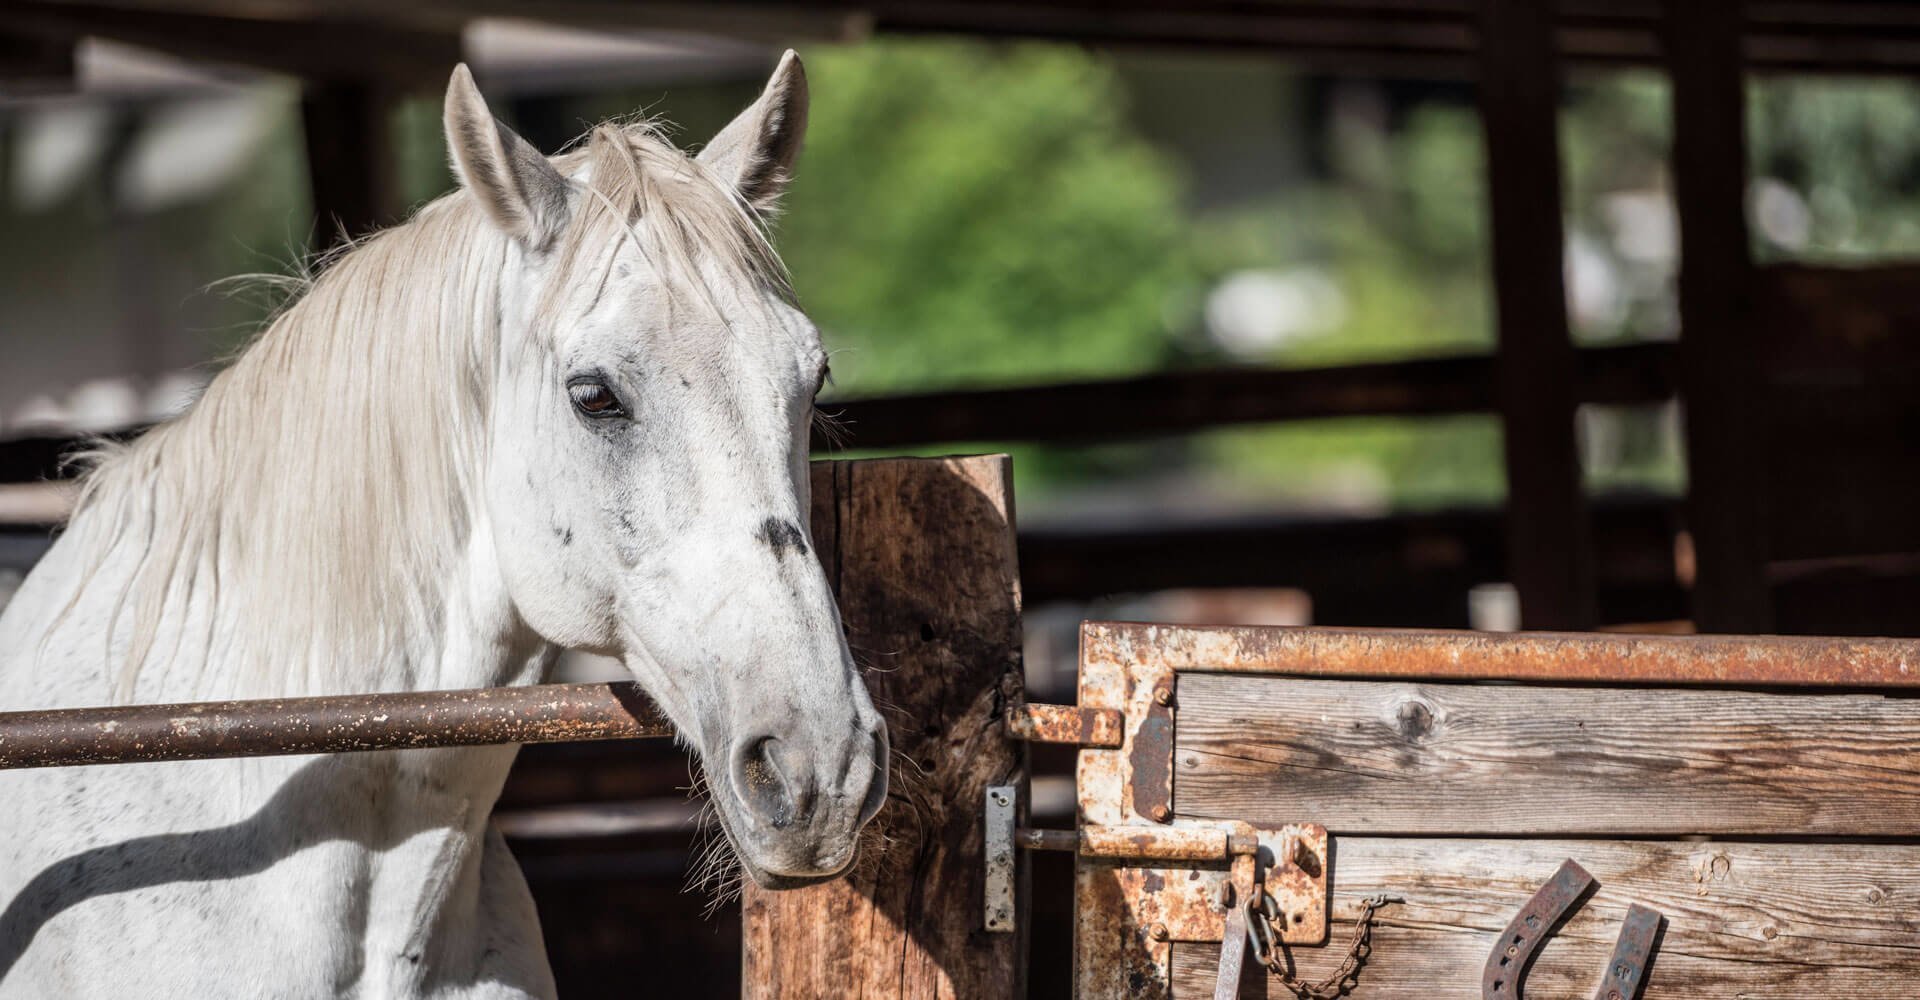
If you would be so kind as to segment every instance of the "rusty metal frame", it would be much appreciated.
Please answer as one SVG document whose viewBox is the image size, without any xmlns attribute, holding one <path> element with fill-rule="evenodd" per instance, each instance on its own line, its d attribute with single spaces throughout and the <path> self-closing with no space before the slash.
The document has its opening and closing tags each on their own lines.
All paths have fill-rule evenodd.
<svg viewBox="0 0 1920 1000">
<path fill-rule="evenodd" d="M 1178 711 L 1178 677 L 1184 673 L 1247 673 L 1329 678 L 1656 685 L 1896 689 L 1920 689 L 1920 640 L 1525 633 L 1504 634 L 1378 629 L 1171 626 L 1150 624 L 1087 622 L 1082 624 L 1078 704 L 1081 711 L 1117 711 L 1124 719 L 1119 746 L 1083 746 L 1077 764 L 1078 820 L 1082 828 L 1105 826 L 1221 827 L 1223 823 L 1180 818 L 1175 810 L 1173 753 Z M 1172 941 L 1221 941 L 1227 924 L 1216 900 L 1230 877 L 1226 864 L 1147 868 L 1139 862 L 1086 856 L 1076 864 L 1075 995 L 1083 1000 L 1170 997 Z M 1258 833 L 1263 847 L 1275 850 L 1265 880 L 1267 892 L 1302 916 L 1300 931 L 1326 937 L 1327 909 L 1337 882 L 1324 830 L 1314 844 L 1321 867 L 1284 863 L 1310 825 Z"/>
<path fill-rule="evenodd" d="M 636 683 L 620 682 L 237 701 L 126 706 L 0 713 L 0 769 L 4 769 L 519 743 L 570 742 L 670 736 L 673 727 Z"/>
<path fill-rule="evenodd" d="M 1081 628 L 1081 660 L 1111 674 L 1256 673 L 1328 678 L 1520 681 L 1677 686 L 1771 686 L 1900 689 L 1920 688 L 1920 640 L 1781 636 L 1635 635 L 1612 633 L 1490 633 L 1459 631 L 1304 627 L 1172 626 L 1137 623 L 1087 622 Z"/>
</svg>

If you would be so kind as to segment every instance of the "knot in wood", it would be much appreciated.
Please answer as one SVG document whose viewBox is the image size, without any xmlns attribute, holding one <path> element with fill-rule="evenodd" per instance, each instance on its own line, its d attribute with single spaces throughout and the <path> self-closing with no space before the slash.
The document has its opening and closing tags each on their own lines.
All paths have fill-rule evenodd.
<svg viewBox="0 0 1920 1000">
<path fill-rule="evenodd" d="M 1396 711 L 1397 726 L 1401 736 L 1408 741 L 1418 741 L 1433 732 L 1434 714 L 1431 707 L 1423 700 L 1415 698 L 1401 702 Z"/>
</svg>

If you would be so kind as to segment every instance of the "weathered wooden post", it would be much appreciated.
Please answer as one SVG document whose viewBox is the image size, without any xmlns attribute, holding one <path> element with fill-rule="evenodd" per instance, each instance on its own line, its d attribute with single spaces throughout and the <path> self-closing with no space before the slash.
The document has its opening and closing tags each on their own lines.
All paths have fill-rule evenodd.
<svg viewBox="0 0 1920 1000">
<path fill-rule="evenodd" d="M 986 933 L 983 928 L 983 797 L 989 784 L 1020 784 L 1025 802 L 1025 747 L 1006 739 L 1000 721 L 1004 704 L 1021 691 L 1020 599 L 1015 556 L 1010 464 L 1005 456 L 834 462 L 814 465 L 812 522 L 817 551 L 835 587 L 855 658 L 863 665 L 874 702 L 888 716 L 894 757 L 889 802 L 875 822 L 856 870 L 846 878 L 804 890 L 776 893 L 748 889 L 744 901 L 743 995 L 748 998 L 886 997 L 914 1000 L 1024 997 L 1025 914 L 1017 916 L 1018 933 Z"/>
</svg>

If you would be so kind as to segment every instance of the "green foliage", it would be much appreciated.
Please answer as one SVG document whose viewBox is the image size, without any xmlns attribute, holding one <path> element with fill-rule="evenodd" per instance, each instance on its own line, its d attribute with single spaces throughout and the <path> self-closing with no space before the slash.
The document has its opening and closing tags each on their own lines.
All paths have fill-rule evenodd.
<svg viewBox="0 0 1920 1000">
<path fill-rule="evenodd" d="M 808 146 L 778 237 L 804 304 L 829 337 L 839 389 L 862 393 L 980 381 L 1008 382 L 1150 370 L 1168 359 L 1174 339 L 1164 312 L 1175 290 L 1189 279 L 1178 177 L 1171 166 L 1130 130 L 1118 81 L 1108 64 L 1066 47 L 891 41 L 808 54 L 813 96 Z"/>
<path fill-rule="evenodd" d="M 1748 119 L 1751 176 L 1778 178 L 1807 198 L 1811 224 L 1808 245 L 1794 253 L 1759 242 L 1757 248 L 1763 256 L 1839 260 L 1920 254 L 1920 85 L 1901 79 L 1769 77 L 1749 86 Z"/>
</svg>

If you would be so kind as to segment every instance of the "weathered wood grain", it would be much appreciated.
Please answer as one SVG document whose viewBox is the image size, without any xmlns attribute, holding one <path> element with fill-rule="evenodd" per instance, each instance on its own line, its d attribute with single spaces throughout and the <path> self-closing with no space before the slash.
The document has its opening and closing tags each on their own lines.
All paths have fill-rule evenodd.
<svg viewBox="0 0 1920 1000">
<path fill-rule="evenodd" d="M 1335 924 L 1330 945 L 1295 953 L 1305 977 L 1316 980 L 1338 965 L 1361 897 L 1385 891 L 1407 900 L 1383 910 L 1354 996 L 1368 1000 L 1480 1000 L 1480 972 L 1496 937 L 1533 891 L 1568 856 L 1596 875 L 1600 889 L 1545 948 L 1526 983 L 1528 996 L 1559 998 L 1592 996 L 1629 902 L 1641 902 L 1663 912 L 1668 924 L 1652 965 L 1645 1000 L 1731 1000 L 1735 998 L 1911 1000 L 1920 981 L 1920 846 L 1839 843 L 1835 845 L 1576 841 L 1505 841 L 1339 838 L 1334 847 Z M 1174 949 L 1174 998 L 1212 996 L 1217 945 L 1179 944 Z M 1242 998 L 1292 998 L 1255 966 L 1242 978 Z"/>
<path fill-rule="evenodd" d="M 1174 812 L 1187 818 L 1244 820 L 1267 827 L 1298 821 L 1320 822 L 1337 833 L 1619 836 L 1756 835 L 1917 837 L 1920 826 L 1920 700 L 1861 694 L 1777 694 L 1731 691 L 1513 686 L 1343 681 L 1189 673 L 1179 678 Z"/>
<path fill-rule="evenodd" d="M 813 535 L 838 597 L 854 655 L 863 663 L 872 697 L 888 719 L 894 759 L 888 803 L 868 833 L 860 866 L 844 880 L 782 894 L 748 889 L 743 903 L 745 998 L 1016 998 L 1024 995 L 1024 935 L 983 932 L 983 797 L 987 785 L 1025 782 L 1024 746 L 1005 739 L 997 719 L 1006 698 L 1020 690 L 1019 592 L 1014 548 L 1010 466 L 1005 457 L 828 462 L 814 466 Z"/>
</svg>

